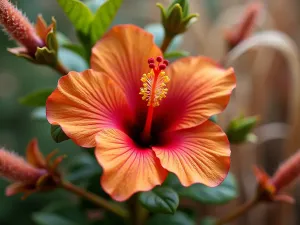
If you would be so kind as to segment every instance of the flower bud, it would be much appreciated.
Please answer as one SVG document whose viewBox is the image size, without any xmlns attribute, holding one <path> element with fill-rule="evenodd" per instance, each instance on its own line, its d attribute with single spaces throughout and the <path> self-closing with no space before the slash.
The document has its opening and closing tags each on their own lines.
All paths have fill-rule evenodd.
<svg viewBox="0 0 300 225">
<path fill-rule="evenodd" d="M 24 197 L 26 197 L 34 192 L 51 190 L 57 188 L 57 186 L 61 180 L 61 175 L 57 169 L 59 165 L 65 157 L 64 155 L 53 158 L 58 151 L 53 151 L 44 157 L 39 148 L 38 144 L 37 139 L 32 139 L 27 146 L 26 155 L 27 162 L 21 157 L 13 153 L 7 151 L 3 149 L 0 149 L 0 176 L 14 182 L 6 188 L 6 195 L 9 196 L 20 193 L 24 193 Z"/>
<path fill-rule="evenodd" d="M 226 132 L 229 142 L 233 144 L 239 144 L 244 142 L 248 140 L 249 137 L 251 137 L 251 132 L 254 127 L 257 123 L 258 119 L 258 117 L 245 117 L 241 116 L 241 117 L 235 119 L 231 121 L 228 127 Z"/>
<path fill-rule="evenodd" d="M 9 35 L 18 42 L 22 46 L 14 48 L 8 48 L 8 51 L 16 56 L 24 58 L 34 63 L 47 65 L 61 71 L 65 73 L 62 69 L 58 62 L 58 42 L 56 36 L 56 22 L 54 18 L 52 18 L 52 22 L 48 27 L 45 21 L 41 15 L 38 16 L 36 23 L 34 28 L 32 25 L 24 15 L 7 0 L 0 0 L 0 22 Z"/>
<path fill-rule="evenodd" d="M 263 170 L 256 167 L 254 171 L 258 182 L 257 192 L 257 196 L 258 200 L 263 201 L 278 201 L 290 203 L 294 202 L 293 198 L 289 196 L 284 194 L 280 194 L 280 191 L 298 178 L 300 177 L 300 149 L 299 151 L 292 156 L 282 164 L 272 177 L 269 177 Z"/>
<path fill-rule="evenodd" d="M 26 48 L 28 53 L 32 56 L 34 56 L 36 51 L 38 47 L 42 47 L 45 45 L 43 41 L 36 33 L 34 28 L 25 16 L 7 0 L 0 0 L 0 22 L 10 36 L 15 40 Z"/>
<path fill-rule="evenodd" d="M 178 34 L 185 32 L 190 25 L 195 22 L 197 17 L 198 17 L 198 14 L 189 14 L 189 5 L 188 0 L 174 0 L 169 6 L 168 8 L 164 8 L 162 4 L 158 3 L 157 5 L 160 9 L 161 11 L 161 15 L 162 23 L 164 27 L 165 31 L 168 36 L 172 37 Z"/>
<path fill-rule="evenodd" d="M 229 30 L 226 31 L 224 36 L 228 46 L 229 50 L 230 50 L 236 46 L 242 41 L 246 39 L 246 38 L 250 36 L 253 30 L 257 19 L 260 12 L 262 8 L 262 4 L 261 4 L 257 2 L 249 4 L 244 13 L 240 23 Z"/>
<path fill-rule="evenodd" d="M 282 164 L 279 168 L 275 173 L 272 178 L 272 182 L 276 188 L 277 190 L 281 190 L 284 187 L 288 185 L 297 178 L 299 178 L 300 176 L 300 150 L 298 150 L 298 151 Z"/>
<path fill-rule="evenodd" d="M 0 175 L 5 178 L 12 181 L 30 183 L 34 183 L 42 176 L 47 172 L 43 169 L 39 169 L 34 167 L 28 163 L 22 158 L 14 153 L 7 151 L 3 149 L 0 149 Z"/>
<path fill-rule="evenodd" d="M 187 0 L 174 0 L 168 8 L 168 12 L 171 12 L 172 7 L 176 4 L 179 4 L 182 10 L 182 13 L 183 17 L 187 17 L 189 13 L 189 1 Z"/>
</svg>

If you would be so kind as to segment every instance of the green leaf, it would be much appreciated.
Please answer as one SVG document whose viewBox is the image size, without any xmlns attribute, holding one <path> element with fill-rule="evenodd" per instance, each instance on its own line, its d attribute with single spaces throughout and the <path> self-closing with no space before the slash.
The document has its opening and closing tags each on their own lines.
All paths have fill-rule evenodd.
<svg viewBox="0 0 300 225">
<path fill-rule="evenodd" d="M 164 187 L 157 187 L 152 190 L 147 192 L 145 192 L 141 193 L 139 199 L 140 203 L 151 212 L 160 213 L 166 213 L 171 214 L 175 213 L 176 210 L 179 204 L 179 198 L 176 192 L 170 188 Z"/>
<path fill-rule="evenodd" d="M 106 2 L 99 7 L 92 22 L 90 26 L 91 26 L 90 34 L 91 40 L 92 45 L 96 43 L 99 40 L 109 27 L 123 1 L 124 0 L 107 0 Z"/>
<path fill-rule="evenodd" d="M 51 135 L 53 139 L 56 143 L 59 143 L 69 139 L 69 138 L 63 131 L 59 125 L 51 125 Z"/>
<path fill-rule="evenodd" d="M 171 51 L 173 52 L 168 52 L 164 54 L 164 58 L 169 59 L 175 59 L 183 57 L 186 57 L 190 55 L 190 53 L 186 51 Z"/>
<path fill-rule="evenodd" d="M 53 213 L 42 212 L 38 212 L 33 214 L 33 221 L 38 225 L 82 225 L 78 223 L 77 223 L 60 216 Z"/>
<path fill-rule="evenodd" d="M 174 215 L 162 214 L 156 214 L 150 218 L 146 224 L 149 225 L 195 225 L 196 223 L 185 214 L 183 212 L 177 211 Z"/>
<path fill-rule="evenodd" d="M 226 179 L 218 186 L 213 188 L 211 187 L 206 186 L 202 184 L 195 184 L 187 188 L 183 187 L 178 190 L 180 196 L 190 198 L 205 204 L 224 204 L 236 198 L 238 193 L 237 192 L 237 185 L 234 176 L 230 173 L 229 173 Z"/>
<path fill-rule="evenodd" d="M 53 91 L 53 89 L 49 88 L 47 89 L 39 90 L 32 93 L 26 96 L 21 98 L 19 101 L 20 103 L 24 105 L 37 107 L 41 106 L 45 106 L 46 102 L 46 101 L 48 97 Z"/>
<path fill-rule="evenodd" d="M 88 6 L 78 0 L 57 0 L 60 5 L 71 21 L 75 27 L 77 32 L 78 37 L 84 46 L 86 50 L 90 50 L 90 49 L 101 37 L 105 33 L 109 27 L 117 12 L 123 1 L 121 0 L 108 0 L 104 1 L 98 0 L 91 0 L 87 2 Z M 95 16 L 89 8 L 90 7 L 95 11 L 96 6 L 101 6 L 96 9 Z"/>
<path fill-rule="evenodd" d="M 55 214 L 55 215 L 65 219 L 68 220 L 75 222 L 76 220 L 76 224 L 82 224 L 80 225 L 87 224 L 88 219 L 85 210 L 80 207 L 79 202 L 68 201 L 68 199 L 64 199 L 64 200 L 53 201 L 45 207 L 39 212 L 37 213 Z"/>
<path fill-rule="evenodd" d="M 73 183 L 76 183 L 81 184 L 86 180 L 92 177 L 96 174 L 100 174 L 101 171 L 100 168 L 97 168 L 97 170 L 94 170 L 94 168 L 87 167 L 83 167 L 83 168 L 77 170 L 73 172 L 67 176 L 67 180 L 68 180 Z"/>
<path fill-rule="evenodd" d="M 233 174 L 229 173 L 225 180 L 218 186 L 213 188 L 206 186 L 202 184 L 195 184 L 188 187 L 182 186 L 179 180 L 174 173 L 170 173 L 167 178 L 163 185 L 165 186 L 172 187 L 178 193 L 180 197 L 186 197 L 205 204 L 224 204 L 236 198 L 238 194 L 238 189 L 235 178 L 234 178 Z"/>
<path fill-rule="evenodd" d="M 82 153 L 76 157 L 75 157 L 68 161 L 67 165 L 64 167 L 66 167 L 68 171 L 67 180 L 68 180 L 72 182 L 78 182 L 82 183 L 83 181 L 87 180 L 96 175 L 100 176 L 102 170 L 101 168 L 95 159 L 95 157 L 91 156 L 88 152 L 84 152 Z"/>
<path fill-rule="evenodd" d="M 89 59 L 91 55 L 91 50 L 93 46 L 91 43 L 91 39 L 90 34 L 85 34 L 79 31 L 77 32 L 76 33 L 77 37 L 80 42 L 84 48 L 88 56 Z"/>
<path fill-rule="evenodd" d="M 93 19 L 93 15 L 89 8 L 83 3 L 81 1 L 77 0 L 57 0 L 57 1 L 64 11 L 76 29 L 76 30 L 88 35 L 90 26 L 89 26 Z"/>
</svg>

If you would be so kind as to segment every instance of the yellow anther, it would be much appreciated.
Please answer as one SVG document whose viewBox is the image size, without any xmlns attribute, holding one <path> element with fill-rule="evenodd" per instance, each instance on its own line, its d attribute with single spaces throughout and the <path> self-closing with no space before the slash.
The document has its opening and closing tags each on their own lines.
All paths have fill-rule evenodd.
<svg viewBox="0 0 300 225">
<path fill-rule="evenodd" d="M 143 83 L 139 93 L 140 94 L 142 95 L 142 100 L 145 100 L 149 103 L 146 105 L 150 106 L 151 105 L 155 107 L 160 105 L 159 101 L 166 97 L 168 90 L 166 87 L 166 83 L 170 81 L 169 77 L 166 75 L 164 71 L 162 71 L 155 73 L 152 68 L 152 70 L 149 73 L 143 74 L 141 79 L 142 83 Z M 155 90 L 152 89 L 155 88 Z"/>
<path fill-rule="evenodd" d="M 163 78 L 165 83 L 168 83 L 170 80 L 171 79 L 167 76 L 164 76 Z"/>
</svg>

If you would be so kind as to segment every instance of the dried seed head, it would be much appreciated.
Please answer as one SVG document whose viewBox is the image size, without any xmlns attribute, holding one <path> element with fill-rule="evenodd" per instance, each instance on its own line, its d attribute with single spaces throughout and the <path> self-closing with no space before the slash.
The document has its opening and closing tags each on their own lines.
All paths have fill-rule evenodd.
<svg viewBox="0 0 300 225">
<path fill-rule="evenodd" d="M 0 0 L 0 22 L 9 35 L 15 40 L 26 48 L 29 54 L 33 56 L 35 54 L 37 47 L 42 47 L 45 45 L 41 39 L 42 38 L 39 38 L 30 22 L 28 20 L 24 15 L 7 0 Z"/>
<path fill-rule="evenodd" d="M 38 169 L 32 166 L 28 163 L 21 157 L 17 155 L 14 153 L 7 151 L 4 149 L 0 149 L 0 176 L 12 181 L 28 183 L 32 183 L 34 184 L 40 177 L 46 173 L 46 171 L 42 169 Z"/>
</svg>

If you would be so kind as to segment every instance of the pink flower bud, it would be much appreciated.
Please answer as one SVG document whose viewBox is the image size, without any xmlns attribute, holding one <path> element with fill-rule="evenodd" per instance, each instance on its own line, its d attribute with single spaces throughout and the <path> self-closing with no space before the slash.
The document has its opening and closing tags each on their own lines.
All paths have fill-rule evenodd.
<svg viewBox="0 0 300 225">
<path fill-rule="evenodd" d="M 3 149 L 0 149 L 0 176 L 12 181 L 27 183 L 31 184 L 35 184 L 38 179 L 43 175 L 47 172 L 46 171 L 42 169 L 38 169 L 32 166 L 28 163 L 21 157 L 17 155 L 14 153 L 7 151 Z"/>
<path fill-rule="evenodd" d="M 277 191 L 288 185 L 293 181 L 299 177 L 300 177 L 300 150 L 298 150 L 298 151 L 283 163 L 275 173 L 271 179 L 273 184 L 276 188 Z"/>
<path fill-rule="evenodd" d="M 249 36 L 250 36 L 252 32 L 256 22 L 258 15 L 262 8 L 262 4 L 258 3 L 259 2 L 255 2 L 250 4 L 249 4 L 244 13 L 240 23 L 235 27 L 231 29 L 226 31 L 225 35 L 225 39 L 227 42 L 229 46 L 229 48 L 233 48 L 234 47 Z"/>
<path fill-rule="evenodd" d="M 34 27 L 32 25 L 24 15 L 7 0 L 0 0 L 0 22 L 3 26 L 9 35 L 19 43 L 25 47 L 30 55 L 34 56 L 34 55 L 36 51 L 37 47 L 42 47 L 45 45 L 41 38 L 39 38 L 35 31 Z"/>
<path fill-rule="evenodd" d="M 285 161 L 279 168 L 271 178 L 261 169 L 254 167 L 254 171 L 258 182 L 258 195 L 259 200 L 275 201 L 279 201 L 289 203 L 294 203 L 294 199 L 287 195 L 279 193 L 281 190 L 295 180 L 300 177 L 300 149 L 295 154 Z"/>
</svg>

